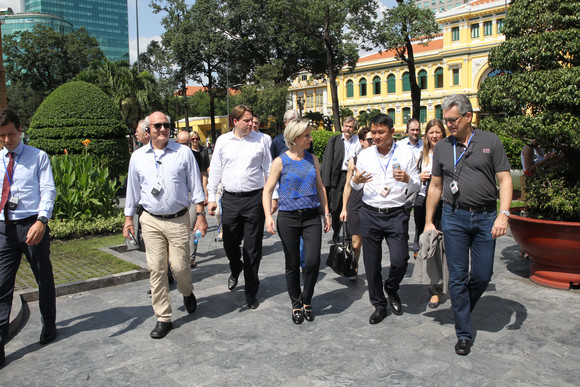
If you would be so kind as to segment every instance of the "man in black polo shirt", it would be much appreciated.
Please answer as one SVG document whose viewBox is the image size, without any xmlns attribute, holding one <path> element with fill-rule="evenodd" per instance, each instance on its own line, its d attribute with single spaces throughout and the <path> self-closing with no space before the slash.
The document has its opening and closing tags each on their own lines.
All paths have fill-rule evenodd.
<svg viewBox="0 0 580 387">
<path fill-rule="evenodd" d="M 434 230 L 433 216 L 441 197 L 443 201 L 442 224 L 449 275 L 449 292 L 455 319 L 456 334 L 458 339 L 455 350 L 458 355 L 468 355 L 471 347 L 471 312 L 489 284 L 492 275 L 496 238 L 506 233 L 513 187 L 510 172 L 510 165 L 503 147 L 498 137 L 494 134 L 477 130 L 472 126 L 473 112 L 471 103 L 465 95 L 454 95 L 443 100 L 443 116 L 451 136 L 438 142 L 434 152 L 432 175 L 426 206 L 426 222 L 425 231 Z M 495 211 L 498 192 L 495 182 L 496 176 L 499 182 L 500 212 Z"/>
</svg>

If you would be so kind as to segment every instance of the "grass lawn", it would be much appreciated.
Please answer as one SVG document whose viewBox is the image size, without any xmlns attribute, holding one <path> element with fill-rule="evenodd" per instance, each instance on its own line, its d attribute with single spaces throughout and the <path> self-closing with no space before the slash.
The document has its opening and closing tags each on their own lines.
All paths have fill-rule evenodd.
<svg viewBox="0 0 580 387">
<path fill-rule="evenodd" d="M 56 285 L 94 278 L 138 269 L 138 266 L 120 259 L 99 249 L 103 247 L 118 245 L 124 243 L 124 238 L 119 234 L 67 240 L 51 240 L 51 259 Z M 37 287 L 36 281 L 29 265 L 24 256 L 16 278 L 15 290 L 23 290 Z"/>
</svg>

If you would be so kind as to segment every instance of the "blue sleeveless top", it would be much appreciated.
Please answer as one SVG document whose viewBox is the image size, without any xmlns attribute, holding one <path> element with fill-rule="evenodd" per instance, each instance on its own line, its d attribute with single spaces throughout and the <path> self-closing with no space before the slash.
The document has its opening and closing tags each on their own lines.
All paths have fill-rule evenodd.
<svg viewBox="0 0 580 387">
<path fill-rule="evenodd" d="M 316 187 L 316 172 L 312 154 L 305 152 L 304 159 L 297 161 L 291 159 L 285 152 L 280 155 L 283 165 L 279 183 L 279 210 L 286 211 L 292 211 L 300 209 L 318 208 L 320 205 Z"/>
</svg>

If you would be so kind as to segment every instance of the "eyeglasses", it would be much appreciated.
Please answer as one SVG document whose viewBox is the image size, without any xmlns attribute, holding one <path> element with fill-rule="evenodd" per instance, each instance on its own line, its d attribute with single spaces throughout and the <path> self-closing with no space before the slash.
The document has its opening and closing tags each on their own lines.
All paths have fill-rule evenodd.
<svg viewBox="0 0 580 387">
<path fill-rule="evenodd" d="M 157 130 L 161 130 L 162 127 L 166 129 L 170 129 L 171 125 L 170 123 L 157 123 L 155 124 L 151 124 L 150 127 L 152 126 Z"/>
<path fill-rule="evenodd" d="M 444 118 L 443 121 L 448 124 L 455 124 L 455 122 L 467 114 L 466 112 L 458 117 L 454 118 Z"/>
<path fill-rule="evenodd" d="M 373 143 L 373 139 L 371 138 L 367 138 L 363 140 L 366 141 L 370 144 L 371 144 Z"/>
</svg>

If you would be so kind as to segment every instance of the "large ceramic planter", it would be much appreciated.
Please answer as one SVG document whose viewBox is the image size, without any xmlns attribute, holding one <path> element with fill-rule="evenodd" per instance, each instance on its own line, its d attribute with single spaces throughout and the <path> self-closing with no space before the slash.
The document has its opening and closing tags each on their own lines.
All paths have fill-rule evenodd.
<svg viewBox="0 0 580 387">
<path fill-rule="evenodd" d="M 573 285 L 580 285 L 580 222 L 565 222 L 541 220 L 519 216 L 521 208 L 513 208 L 509 221 L 511 233 L 516 241 L 529 255 L 532 262 L 530 278 L 533 282 L 547 286 L 562 289 L 568 289 Z"/>
</svg>

